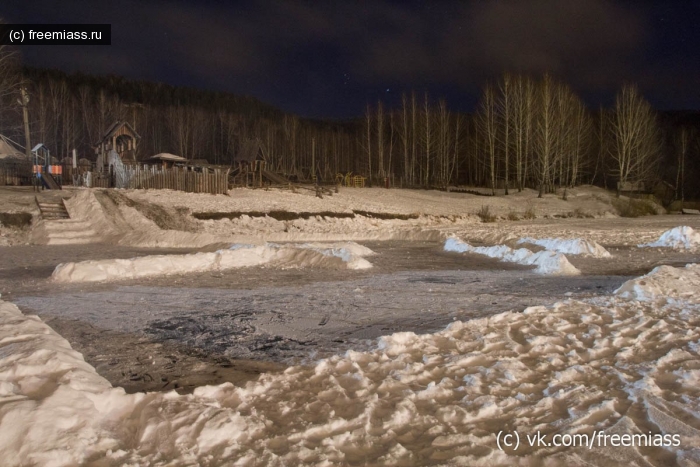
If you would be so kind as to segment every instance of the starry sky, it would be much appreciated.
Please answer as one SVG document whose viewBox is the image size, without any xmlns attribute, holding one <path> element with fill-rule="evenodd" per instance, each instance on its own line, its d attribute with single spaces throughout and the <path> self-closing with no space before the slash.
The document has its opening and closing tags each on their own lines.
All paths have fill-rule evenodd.
<svg viewBox="0 0 700 467">
<path fill-rule="evenodd" d="M 64 23 L 108 23 L 112 25 L 111 46 L 25 46 L 20 49 L 25 65 L 97 74 L 118 74 L 126 77 L 253 96 L 285 111 L 312 118 L 348 118 L 362 115 L 367 104 L 381 99 L 389 106 L 399 106 L 402 92 L 429 92 L 433 98 L 444 98 L 452 110 L 473 112 L 484 84 L 508 71 L 538 75 L 547 71 L 567 83 L 591 106 L 610 105 L 623 82 L 635 82 L 654 107 L 661 110 L 700 109 L 700 1 L 677 0 L 658 2 L 639 0 L 563 0 L 391 1 L 387 0 L 213 2 L 142 0 L 60 2 L 39 0 L 0 3 L 0 17 L 7 23 L 57 24 Z"/>
</svg>

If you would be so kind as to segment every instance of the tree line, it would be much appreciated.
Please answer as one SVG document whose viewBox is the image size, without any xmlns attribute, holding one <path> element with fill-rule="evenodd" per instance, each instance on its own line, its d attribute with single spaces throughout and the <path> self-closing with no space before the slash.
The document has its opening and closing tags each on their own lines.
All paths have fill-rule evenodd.
<svg viewBox="0 0 700 467">
<path fill-rule="evenodd" d="M 161 152 L 170 152 L 191 159 L 204 159 L 213 164 L 232 165 L 241 149 L 254 142 L 274 171 L 307 179 L 317 172 L 327 181 L 339 173 L 351 172 L 368 177 L 369 184 L 415 187 L 479 186 L 504 192 L 533 188 L 541 194 L 589 182 L 612 189 L 644 183 L 664 182 L 678 199 L 700 197 L 700 188 L 694 182 L 700 174 L 700 144 L 697 114 L 656 113 L 634 85 L 623 84 L 611 108 L 589 109 L 570 87 L 549 75 L 538 77 L 508 73 L 484 87 L 477 110 L 472 115 L 450 111 L 445 100 L 435 100 L 426 93 L 405 93 L 398 108 L 387 108 L 382 101 L 367 106 L 364 117 L 346 121 L 311 120 L 288 114 L 253 98 L 109 76 L 96 76 L 24 67 L 18 74 L 0 75 L 0 132 L 18 141 L 24 141 L 21 114 L 15 102 L 20 82 L 29 94 L 31 141 L 44 143 L 58 157 L 68 156 L 75 147 L 82 158 L 95 159 L 93 146 L 116 119 L 130 122 L 141 136 L 136 158 L 142 159 Z"/>
</svg>

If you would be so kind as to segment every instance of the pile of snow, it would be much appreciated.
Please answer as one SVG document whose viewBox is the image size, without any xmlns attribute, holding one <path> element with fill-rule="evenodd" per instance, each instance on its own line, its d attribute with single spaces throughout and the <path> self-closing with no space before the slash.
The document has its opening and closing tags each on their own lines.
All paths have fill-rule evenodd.
<svg viewBox="0 0 700 467">
<path fill-rule="evenodd" d="M 108 381 L 98 375 L 92 366 L 86 363 L 81 354 L 73 350 L 68 342 L 35 316 L 25 316 L 15 305 L 0 300 L 0 458 L 5 466 L 34 465 L 60 465 L 83 464 L 94 452 L 102 455 L 105 451 L 118 446 L 118 442 L 102 435 L 99 424 L 109 424 L 110 420 L 120 423 L 126 403 L 123 389 L 113 389 Z"/>
<path fill-rule="evenodd" d="M 367 269 L 373 266 L 362 257 L 374 252 L 353 242 L 347 242 L 342 244 L 282 245 L 270 243 L 263 245 L 236 244 L 227 249 L 209 253 L 200 253 L 180 255 L 154 255 L 125 259 L 92 260 L 59 264 L 51 275 L 55 282 L 98 282 L 211 271 L 217 271 L 270 264 L 279 267 L 341 267 L 349 269 Z"/>
<path fill-rule="evenodd" d="M 0 457 L 6 466 L 33 465 L 339 465 L 695 465 L 700 457 L 700 305 L 696 299 L 642 306 L 619 295 L 583 301 L 570 300 L 547 307 L 532 307 L 521 313 L 510 312 L 468 322 L 456 322 L 440 333 L 420 335 L 405 331 L 381 338 L 376 350 L 331 357 L 310 366 L 294 366 L 279 374 L 266 374 L 242 388 L 227 384 L 197 388 L 191 396 L 168 393 L 127 394 L 111 387 L 62 339 L 36 317 L 23 316 L 15 306 L 0 301 Z M 698 289 L 698 267 L 675 270 L 660 269 L 644 278 L 681 298 Z M 592 447 L 559 447 L 527 443 L 526 436 L 551 442 L 555 435 L 594 435 Z M 498 450 L 498 432 L 520 434 L 520 448 L 518 452 Z M 644 435 L 636 441 L 638 448 L 619 445 L 619 434 Z M 612 434 L 618 434 L 617 445 L 610 446 Z M 670 443 L 656 448 L 660 439 Z"/>
<path fill-rule="evenodd" d="M 475 247 L 452 236 L 445 241 L 444 250 L 461 253 L 466 252 L 480 254 L 499 259 L 506 262 L 511 262 L 525 265 L 536 266 L 535 271 L 540 274 L 559 275 L 577 275 L 581 272 L 569 262 L 565 255 L 560 253 L 546 250 L 534 253 L 528 249 L 522 248 L 515 250 L 505 245 L 499 245 L 488 247 Z"/>
<path fill-rule="evenodd" d="M 648 274 L 626 282 L 615 291 L 616 295 L 625 298 L 642 301 L 657 301 L 682 300 L 700 304 L 700 264 L 689 264 L 683 269 L 668 266 L 660 266 L 655 268 Z"/>
<path fill-rule="evenodd" d="M 530 237 L 518 239 L 517 244 L 527 243 L 537 245 L 542 247 L 549 251 L 553 251 L 565 254 L 576 255 L 590 256 L 598 258 L 611 257 L 611 254 L 603 247 L 595 241 L 589 241 L 579 238 L 573 239 L 551 238 L 542 238 L 538 239 Z"/>
<path fill-rule="evenodd" d="M 645 244 L 637 245 L 640 247 L 665 247 L 680 250 L 695 250 L 700 248 L 700 233 L 688 226 L 679 226 L 664 232 L 657 241 Z"/>
</svg>

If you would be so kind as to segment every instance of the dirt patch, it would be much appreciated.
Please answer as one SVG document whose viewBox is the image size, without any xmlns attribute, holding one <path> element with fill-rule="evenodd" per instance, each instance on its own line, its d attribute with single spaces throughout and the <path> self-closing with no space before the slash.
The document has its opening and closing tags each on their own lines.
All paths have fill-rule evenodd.
<svg viewBox="0 0 700 467">
<path fill-rule="evenodd" d="M 613 205 L 621 217 L 633 218 L 652 215 L 657 215 L 659 209 L 663 210 L 660 206 L 648 200 L 636 199 L 630 198 L 626 200 L 613 198 L 611 201 Z"/>
<path fill-rule="evenodd" d="M 281 371 L 287 366 L 268 362 L 231 359 L 221 355 L 213 356 L 195 348 L 191 348 L 174 341 L 161 340 L 157 342 L 143 335 L 117 332 L 101 329 L 83 321 L 66 319 L 46 315 L 42 317 L 47 324 L 70 342 L 73 348 L 83 354 L 86 361 L 115 386 L 123 387 L 127 393 L 174 390 L 181 394 L 191 393 L 197 386 L 230 382 L 241 387 L 249 381 L 256 380 L 261 373 Z"/>
<path fill-rule="evenodd" d="M 416 219 L 420 216 L 417 214 L 400 214 L 390 213 L 374 212 L 358 210 L 354 210 L 353 212 L 358 215 L 366 217 L 379 219 L 386 220 L 403 220 Z"/>
<path fill-rule="evenodd" d="M 103 190 L 102 193 L 117 206 L 122 205 L 134 208 L 146 218 L 152 221 L 160 228 L 164 230 L 178 230 L 192 232 L 196 231 L 196 227 L 189 221 L 187 209 L 181 208 L 169 210 L 155 203 L 145 203 L 136 201 L 114 190 Z"/>
<path fill-rule="evenodd" d="M 10 213 L 4 212 L 0 212 L 0 225 L 7 227 L 20 228 L 25 228 L 30 226 L 32 221 L 32 214 L 27 212 L 16 212 Z"/>
<path fill-rule="evenodd" d="M 326 211 L 316 212 L 295 212 L 274 210 L 269 212 L 249 211 L 221 212 L 196 212 L 191 215 L 195 218 L 201 220 L 237 219 L 246 216 L 253 218 L 260 217 L 269 217 L 279 221 L 291 221 L 299 219 L 307 220 L 314 217 L 329 218 L 353 218 L 360 216 L 384 220 L 407 220 L 420 218 L 418 214 L 403 214 L 363 211 L 364 210 L 355 210 L 351 213 Z"/>
<path fill-rule="evenodd" d="M 290 221 L 299 219 L 303 219 L 307 220 L 313 217 L 342 218 L 353 218 L 355 214 L 351 213 L 324 211 L 322 212 L 295 212 L 274 210 L 269 212 L 249 211 L 219 212 L 198 212 L 192 213 L 192 217 L 201 220 L 239 219 L 243 216 L 247 216 L 252 218 L 269 217 L 279 221 Z"/>
</svg>

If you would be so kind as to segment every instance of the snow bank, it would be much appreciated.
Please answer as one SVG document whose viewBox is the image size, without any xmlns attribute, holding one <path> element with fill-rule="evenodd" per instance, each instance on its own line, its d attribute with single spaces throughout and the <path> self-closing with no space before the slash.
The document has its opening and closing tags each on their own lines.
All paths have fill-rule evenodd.
<svg viewBox="0 0 700 467">
<path fill-rule="evenodd" d="M 518 239 L 517 244 L 527 243 L 541 246 L 547 250 L 565 254 L 589 256 L 600 258 L 611 257 L 611 254 L 603 247 L 595 241 L 588 241 L 580 238 L 572 239 L 550 238 L 544 238 L 538 239 L 530 237 Z"/>
<path fill-rule="evenodd" d="M 700 233 L 688 226 L 679 226 L 664 232 L 657 241 L 645 244 L 637 245 L 640 247 L 666 247 L 680 250 L 684 249 L 689 250 L 695 250 L 700 248 Z"/>
<path fill-rule="evenodd" d="M 0 457 L 4 466 L 27 465 L 58 466 L 84 463 L 92 453 L 103 453 L 118 444 L 102 435 L 96 425 L 109 422 L 113 415 L 120 413 L 125 401 L 123 389 L 112 389 L 108 381 L 99 376 L 91 366 L 85 362 L 81 354 L 73 350 L 68 342 L 35 316 L 26 316 L 14 305 L 0 300 Z M 116 395 L 121 396 L 117 404 L 109 404 L 110 398 Z"/>
<path fill-rule="evenodd" d="M 506 262 L 511 262 L 526 265 L 536 266 L 535 271 L 540 274 L 565 275 L 576 275 L 581 272 L 573 266 L 563 254 L 546 250 L 534 253 L 529 250 L 522 248 L 515 250 L 505 245 L 499 245 L 488 247 L 475 247 L 452 236 L 445 241 L 444 250 L 456 252 L 467 252 L 480 254 L 499 259 Z"/>
<path fill-rule="evenodd" d="M 95 464 L 100 465 L 433 465 L 695 465 L 700 457 L 700 302 L 690 294 L 698 289 L 698 266 L 681 269 L 661 268 L 639 280 L 656 282 L 660 295 L 666 291 L 679 299 L 645 307 L 620 295 L 581 301 L 570 300 L 547 307 L 532 307 L 521 313 L 510 312 L 464 323 L 458 321 L 440 333 L 420 335 L 405 331 L 381 338 L 375 351 L 349 352 L 306 366 L 294 366 L 279 374 L 265 374 L 242 389 L 229 384 L 201 387 L 185 397 L 172 392 L 127 395 L 120 389 L 112 389 L 64 341 L 37 318 L 24 316 L 12 305 L 0 302 L 0 457 L 6 466 Z M 669 435 L 674 446 L 637 448 L 594 444 L 592 448 L 527 446 L 524 437 L 595 433 Z M 515 454 L 497 449 L 497 432 L 520 433 L 521 449 Z"/>
<path fill-rule="evenodd" d="M 231 248 L 209 253 L 202 253 L 179 255 L 154 255 L 125 259 L 93 260 L 58 264 L 51 276 L 55 282 L 97 282 L 167 275 L 223 270 L 269 264 L 279 267 L 342 267 L 350 269 L 366 269 L 372 267 L 371 263 L 361 257 L 372 253 L 372 251 L 353 242 L 327 245 L 320 244 L 295 246 L 291 245 L 266 244 L 260 246 L 235 244 Z"/>
</svg>

